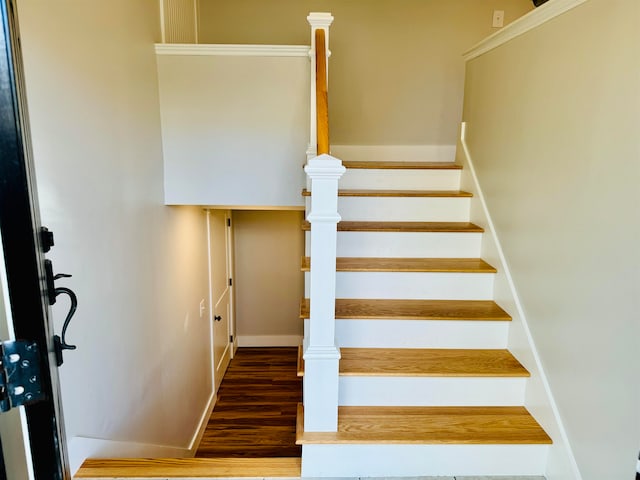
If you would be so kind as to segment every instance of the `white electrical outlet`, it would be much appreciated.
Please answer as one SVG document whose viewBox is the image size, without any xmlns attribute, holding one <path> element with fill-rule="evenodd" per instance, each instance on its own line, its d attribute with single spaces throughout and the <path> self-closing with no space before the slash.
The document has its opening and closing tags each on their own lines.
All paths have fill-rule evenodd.
<svg viewBox="0 0 640 480">
<path fill-rule="evenodd" d="M 502 10 L 494 10 L 493 14 L 493 18 L 492 27 L 496 28 L 500 28 L 503 27 L 504 23 L 504 11 Z"/>
<path fill-rule="evenodd" d="M 201 319 L 204 315 L 205 311 L 205 301 L 206 300 L 202 299 L 199 305 L 199 311 L 200 317 Z"/>
</svg>

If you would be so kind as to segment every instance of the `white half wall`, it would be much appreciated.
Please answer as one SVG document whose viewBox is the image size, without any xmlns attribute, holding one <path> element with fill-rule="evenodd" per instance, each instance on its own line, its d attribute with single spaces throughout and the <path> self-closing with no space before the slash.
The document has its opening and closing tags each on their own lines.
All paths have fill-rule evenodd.
<svg viewBox="0 0 640 480">
<path fill-rule="evenodd" d="M 172 205 L 185 204 L 225 207 L 291 207 L 304 205 L 300 193 L 305 184 L 304 166 L 309 138 L 309 60 L 305 49 L 304 56 L 282 56 L 277 48 L 267 57 L 263 48 L 258 54 L 253 48 L 248 54 L 234 50 L 193 48 L 193 54 L 158 53 L 158 64 L 165 175 L 165 202 Z"/>
<path fill-rule="evenodd" d="M 463 117 L 466 124 L 466 142 L 498 237 L 533 340 L 583 480 L 633 478 L 640 441 L 640 385 L 637 372 L 640 331 L 640 251 L 639 196 L 640 172 L 638 132 L 640 128 L 640 4 L 635 0 L 590 0 L 468 62 Z M 526 341 L 511 303 L 502 305 L 515 316 L 509 344 L 529 368 L 531 358 L 522 347 Z M 527 403 L 544 419 L 553 415 L 540 396 L 542 384 L 534 377 L 527 393 Z M 546 477 L 552 480 L 574 478 L 574 473 L 561 466 L 551 450 Z M 506 283 L 498 279 L 495 288 L 497 301 L 508 302 Z M 493 261 L 486 244 L 482 251 Z"/>
<path fill-rule="evenodd" d="M 170 207 L 164 206 L 161 131 L 154 43 L 159 37 L 158 0 L 112 0 L 107 2 L 20 0 L 19 9 L 36 172 L 43 223 L 54 232 L 56 245 L 49 254 L 56 272 L 72 273 L 74 277 L 57 282 L 77 291 L 79 307 L 67 333 L 68 342 L 79 345 L 77 350 L 65 353 L 65 362 L 60 371 L 67 438 L 79 437 L 106 440 L 111 446 L 137 444 L 158 446 L 157 455 L 169 449 L 189 449 L 212 397 L 209 321 L 199 316 L 199 302 L 208 298 L 206 226 L 204 212 L 198 207 Z M 63 300 L 52 308 L 57 329 L 59 333 L 67 308 Z M 109 451 L 111 455 L 128 456 L 136 452 L 125 447 Z M 78 457 L 72 442 L 71 458 Z"/>
</svg>

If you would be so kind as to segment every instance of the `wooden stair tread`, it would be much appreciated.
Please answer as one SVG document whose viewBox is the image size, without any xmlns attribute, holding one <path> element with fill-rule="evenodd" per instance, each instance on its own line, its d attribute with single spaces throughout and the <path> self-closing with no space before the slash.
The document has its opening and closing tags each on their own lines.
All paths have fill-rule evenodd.
<svg viewBox="0 0 640 480">
<path fill-rule="evenodd" d="M 351 407 L 343 406 L 338 408 L 338 432 L 305 432 L 303 408 L 300 404 L 298 408 L 297 437 L 296 443 L 301 444 L 480 444 L 552 444 L 551 439 L 524 407 Z"/>
<path fill-rule="evenodd" d="M 87 459 L 73 478 L 142 478 L 146 477 L 163 478 L 194 478 L 201 477 L 205 478 L 218 477 L 236 478 L 241 477 L 301 477 L 301 458 L 285 457 L 283 458 L 164 458 L 149 459 L 135 458 L 109 459 Z"/>
<path fill-rule="evenodd" d="M 462 166 L 453 162 L 413 162 L 391 161 L 378 162 L 374 161 L 343 161 L 342 163 L 345 168 L 352 169 L 401 169 L 422 170 L 426 169 L 433 170 L 461 170 Z"/>
<path fill-rule="evenodd" d="M 456 273 L 496 273 L 496 269 L 481 259 L 475 258 L 390 258 L 368 257 L 337 257 L 336 262 L 336 270 L 342 272 L 436 272 L 443 273 L 447 272 Z M 301 268 L 305 272 L 310 270 L 310 257 L 302 257 Z"/>
<path fill-rule="evenodd" d="M 303 355 L 304 351 L 302 346 L 301 344 L 298 348 L 297 359 L 297 376 L 299 377 L 303 377 L 304 375 L 304 360 Z"/>
<path fill-rule="evenodd" d="M 337 224 L 337 231 L 344 231 L 375 232 L 426 232 L 449 233 L 481 233 L 485 230 L 471 222 L 392 222 L 370 221 L 342 221 Z M 310 222 L 304 221 L 301 228 L 305 231 L 310 231 Z"/>
<path fill-rule="evenodd" d="M 458 321 L 462 320 L 483 321 L 510 321 L 512 317 L 493 301 L 479 300 L 403 300 L 371 299 L 336 299 L 335 315 L 337 319 L 387 319 L 410 320 L 447 320 Z M 300 318 L 309 318 L 310 299 L 301 300 Z"/>
<path fill-rule="evenodd" d="M 449 197 L 453 198 L 466 197 L 473 197 L 472 193 L 458 190 L 426 190 L 422 191 L 418 190 L 383 190 L 365 189 L 361 190 L 353 189 L 348 189 L 344 190 L 338 190 L 338 197 Z M 305 197 L 311 196 L 311 192 L 304 188 L 301 195 Z"/>
<path fill-rule="evenodd" d="M 454 377 L 529 377 L 529 373 L 507 349 L 448 349 L 384 348 L 341 348 L 340 375 L 347 376 L 421 376 Z"/>
</svg>

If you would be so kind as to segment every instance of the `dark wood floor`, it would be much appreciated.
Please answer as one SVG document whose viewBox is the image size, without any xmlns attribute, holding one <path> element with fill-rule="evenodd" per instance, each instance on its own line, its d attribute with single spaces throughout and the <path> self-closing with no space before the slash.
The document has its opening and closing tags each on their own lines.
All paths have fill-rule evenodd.
<svg viewBox="0 0 640 480">
<path fill-rule="evenodd" d="M 293 457 L 301 455 L 301 447 L 295 445 L 296 406 L 302 399 L 302 381 L 296 374 L 297 348 L 240 348 L 230 365 L 218 391 L 218 399 L 195 457 Z"/>
</svg>

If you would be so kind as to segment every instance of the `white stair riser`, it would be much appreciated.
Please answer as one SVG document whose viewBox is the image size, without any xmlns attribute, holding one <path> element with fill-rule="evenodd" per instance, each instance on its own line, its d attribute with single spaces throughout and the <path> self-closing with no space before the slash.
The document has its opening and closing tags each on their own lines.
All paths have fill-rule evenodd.
<svg viewBox="0 0 640 480">
<path fill-rule="evenodd" d="M 522 405 L 524 401 L 526 378 L 478 377 L 423 377 L 339 376 L 339 405 L 352 406 L 505 406 Z"/>
<path fill-rule="evenodd" d="M 443 233 L 421 232 L 338 232 L 337 247 L 337 256 L 342 257 L 359 257 L 430 258 L 476 258 L 480 257 L 482 233 Z M 306 231 L 306 249 L 308 256 L 310 246 L 309 235 Z"/>
<path fill-rule="evenodd" d="M 331 146 L 331 155 L 346 161 L 394 162 L 442 162 L 451 163 L 455 161 L 456 153 L 456 145 L 450 144 L 418 145 L 345 145 L 335 144 Z"/>
<path fill-rule="evenodd" d="M 544 475 L 548 453 L 548 445 L 395 445 L 391 444 L 375 445 L 326 445 L 303 445 L 302 454 L 302 477 L 375 477 L 480 475 L 488 476 L 511 475 Z"/>
<path fill-rule="evenodd" d="M 461 170 L 391 170 L 369 169 L 348 169 L 339 182 L 339 189 L 359 189 L 392 190 L 402 189 L 409 190 L 458 190 L 460 185 Z"/>
<path fill-rule="evenodd" d="M 365 319 L 336 319 L 336 339 L 339 347 L 363 348 L 447 348 L 470 349 L 480 348 L 491 349 L 502 349 L 507 347 L 509 321 L 449 321 L 377 319 L 373 320 Z"/>
<path fill-rule="evenodd" d="M 472 300 L 491 300 L 493 295 L 494 274 L 464 273 L 396 272 L 337 272 L 336 277 L 336 298 L 389 299 Z M 305 295 L 309 297 L 309 273 L 305 272 Z"/>
<path fill-rule="evenodd" d="M 339 197 L 338 204 L 338 211 L 343 221 L 409 221 L 442 222 L 469 222 L 470 197 Z"/>
</svg>

